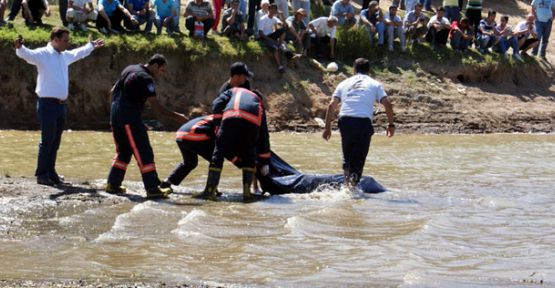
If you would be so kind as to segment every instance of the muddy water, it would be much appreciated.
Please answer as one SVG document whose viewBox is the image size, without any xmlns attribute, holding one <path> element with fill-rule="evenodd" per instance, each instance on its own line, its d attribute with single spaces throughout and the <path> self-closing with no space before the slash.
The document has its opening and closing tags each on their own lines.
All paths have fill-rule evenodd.
<svg viewBox="0 0 555 288">
<path fill-rule="evenodd" d="M 357 286 L 448 287 L 519 286 L 555 286 L 555 135 L 546 135 L 396 136 L 392 140 L 378 134 L 373 141 L 365 171 L 391 190 L 383 194 L 369 195 L 323 189 L 312 194 L 275 196 L 262 202 L 246 205 L 239 203 L 239 174 L 230 166 L 225 167 L 222 189 L 226 194 L 222 202 L 213 203 L 191 200 L 190 193 L 203 187 L 207 165 L 203 162 L 168 201 L 142 201 L 140 197 L 119 197 L 93 191 L 87 200 L 69 198 L 62 201 L 44 195 L 0 197 L 0 279 L 99 279 L 102 283 L 128 280 L 224 284 L 234 283 L 247 286 L 319 286 L 334 287 Z M 110 134 L 95 132 L 65 133 L 59 157 L 59 172 L 76 181 L 88 179 L 100 186 L 107 172 L 113 152 Z M 335 133 L 330 143 L 323 142 L 317 134 L 272 134 L 273 149 L 294 166 L 308 173 L 333 173 L 340 170 L 339 136 Z M 38 134 L 33 132 L 0 131 L 0 172 L 14 176 L 29 176 L 33 173 Z M 170 133 L 151 133 L 157 165 L 163 178 L 180 158 Z M 137 167 L 129 167 L 129 186 L 141 195 Z"/>
</svg>

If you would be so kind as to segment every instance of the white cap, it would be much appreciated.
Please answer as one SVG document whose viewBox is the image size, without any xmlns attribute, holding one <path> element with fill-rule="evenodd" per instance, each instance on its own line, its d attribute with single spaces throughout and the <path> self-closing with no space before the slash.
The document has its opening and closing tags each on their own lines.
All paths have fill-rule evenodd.
<svg viewBox="0 0 555 288">
<path fill-rule="evenodd" d="M 269 5 L 270 4 L 269 0 L 262 0 L 260 6 L 261 4 L 261 6 L 265 4 Z"/>
</svg>

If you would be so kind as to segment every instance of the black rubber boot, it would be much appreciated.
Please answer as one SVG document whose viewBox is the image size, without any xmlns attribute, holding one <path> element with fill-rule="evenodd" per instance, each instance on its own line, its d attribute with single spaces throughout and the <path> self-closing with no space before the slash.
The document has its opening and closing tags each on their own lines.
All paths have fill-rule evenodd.
<svg viewBox="0 0 555 288">
<path fill-rule="evenodd" d="M 206 186 L 203 192 L 199 193 L 193 195 L 193 198 L 210 200 L 213 201 L 217 201 L 217 187 L 219 183 L 222 169 L 221 168 L 213 167 L 209 167 L 209 172 L 207 180 Z"/>
</svg>

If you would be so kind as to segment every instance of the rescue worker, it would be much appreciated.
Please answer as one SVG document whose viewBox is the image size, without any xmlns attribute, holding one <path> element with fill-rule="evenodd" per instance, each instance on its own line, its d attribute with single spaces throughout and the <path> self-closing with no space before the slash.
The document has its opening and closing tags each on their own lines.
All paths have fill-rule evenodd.
<svg viewBox="0 0 555 288">
<path fill-rule="evenodd" d="M 134 155 L 139 167 L 147 194 L 147 198 L 154 198 L 165 197 L 172 192 L 170 188 L 159 188 L 160 181 L 157 174 L 154 159 L 153 151 L 149 141 L 147 130 L 142 121 L 141 115 L 145 102 L 148 101 L 151 107 L 157 112 L 169 118 L 173 118 L 176 122 L 183 123 L 187 121 L 186 117 L 182 114 L 168 110 L 160 104 L 156 97 L 156 92 L 154 80 L 158 80 L 166 73 L 167 65 L 166 58 L 160 54 L 155 54 L 149 60 L 147 64 L 130 65 L 123 70 L 119 79 L 112 89 L 111 125 L 116 147 L 116 153 L 107 179 L 106 193 L 124 193 L 126 189 L 121 184 L 132 155 Z"/>
<path fill-rule="evenodd" d="M 221 116 L 221 124 L 217 133 L 215 147 L 211 159 L 206 187 L 202 193 L 193 196 L 197 198 L 215 200 L 223 164 L 224 157 L 229 158 L 237 157 L 242 160 L 241 167 L 242 171 L 243 197 L 243 202 L 251 202 L 259 199 L 258 195 L 251 193 L 250 186 L 254 178 L 257 154 L 259 161 L 260 173 L 263 177 L 269 173 L 270 149 L 269 136 L 266 119 L 265 109 L 260 92 L 236 87 L 223 92 L 213 101 L 212 110 L 215 117 Z"/>
<path fill-rule="evenodd" d="M 255 75 L 248 69 L 247 65 L 241 62 L 234 62 L 230 67 L 230 77 L 227 81 L 223 83 L 218 93 L 222 93 L 225 91 L 234 87 L 239 87 L 247 89 L 251 89 L 249 80 L 247 79 Z"/>
</svg>

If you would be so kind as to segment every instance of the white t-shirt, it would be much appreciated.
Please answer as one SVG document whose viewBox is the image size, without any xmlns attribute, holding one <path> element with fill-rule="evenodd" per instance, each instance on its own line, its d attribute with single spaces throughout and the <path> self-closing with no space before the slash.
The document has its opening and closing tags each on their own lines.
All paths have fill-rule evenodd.
<svg viewBox="0 0 555 288">
<path fill-rule="evenodd" d="M 441 21 L 438 20 L 437 15 L 434 15 L 429 21 L 427 25 L 428 30 L 434 23 L 443 24 L 450 24 L 449 20 L 445 17 L 442 18 Z"/>
<path fill-rule="evenodd" d="M 330 38 L 335 38 L 336 30 L 336 26 L 335 26 L 331 28 L 327 25 L 327 21 L 328 17 L 323 16 L 325 17 L 320 17 L 309 22 L 309 25 L 312 24 L 316 30 L 319 37 L 323 37 L 324 36 L 329 35 Z"/>
<path fill-rule="evenodd" d="M 258 24 L 258 31 L 262 30 L 264 34 L 266 36 L 274 32 L 274 28 L 277 23 L 283 23 L 275 16 L 274 15 L 271 19 L 268 15 L 264 15 L 260 20 Z"/>
<path fill-rule="evenodd" d="M 357 74 L 346 79 L 339 84 L 332 96 L 340 99 L 342 104 L 340 110 L 339 117 L 347 116 L 350 117 L 366 118 L 373 119 L 373 113 L 374 103 L 379 103 L 383 98 L 387 96 L 382 85 L 377 81 L 367 75 L 361 74 Z"/>
</svg>

